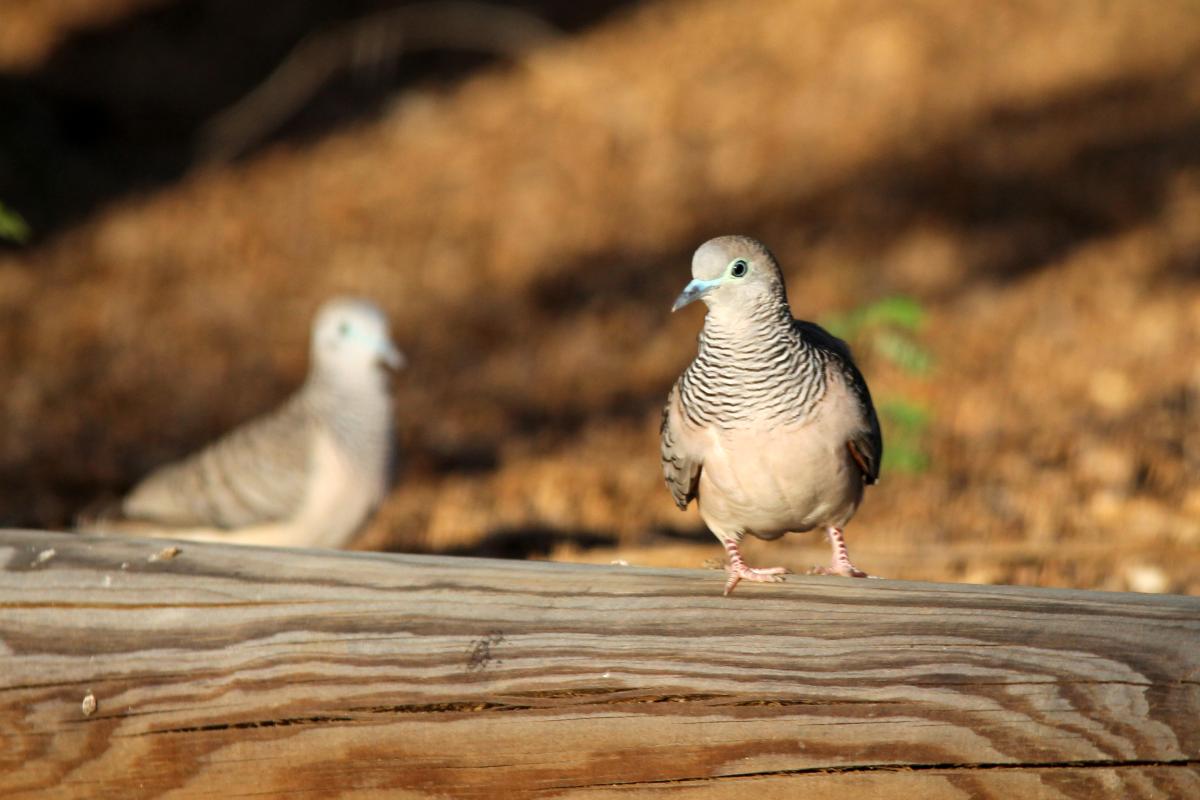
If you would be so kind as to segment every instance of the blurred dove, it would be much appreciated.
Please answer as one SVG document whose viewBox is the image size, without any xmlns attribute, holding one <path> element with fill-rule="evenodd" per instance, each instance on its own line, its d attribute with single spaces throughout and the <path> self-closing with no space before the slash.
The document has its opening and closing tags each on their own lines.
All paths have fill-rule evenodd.
<svg viewBox="0 0 1200 800">
<path fill-rule="evenodd" d="M 399 370 L 406 361 L 390 339 L 386 317 L 376 305 L 362 299 L 338 298 L 323 304 L 313 323 L 309 374 L 303 386 L 275 410 L 244 423 L 200 451 L 162 467 L 143 479 L 109 512 L 79 526 L 82 530 L 279 546 L 337 547 L 346 544 L 383 498 L 389 484 L 394 454 L 394 425 L 389 380 L 382 367 Z"/>
<path fill-rule="evenodd" d="M 866 578 L 849 560 L 842 529 L 858 508 L 866 485 L 877 482 L 883 439 L 868 389 L 845 343 L 815 324 L 792 319 L 780 268 L 772 254 L 756 239 L 727 235 L 704 243 L 693 256 L 691 281 L 674 303 L 673 312 L 700 298 L 708 307 L 697 356 L 671 389 L 662 417 L 661 450 L 664 478 L 680 509 L 696 498 L 702 519 L 724 546 L 729 558 L 726 596 L 742 581 L 779 581 L 787 570 L 781 567 L 754 569 L 745 564 L 738 545 L 746 532 L 767 540 L 820 527 L 826 531 L 834 551 L 831 566 L 815 572 Z"/>
</svg>

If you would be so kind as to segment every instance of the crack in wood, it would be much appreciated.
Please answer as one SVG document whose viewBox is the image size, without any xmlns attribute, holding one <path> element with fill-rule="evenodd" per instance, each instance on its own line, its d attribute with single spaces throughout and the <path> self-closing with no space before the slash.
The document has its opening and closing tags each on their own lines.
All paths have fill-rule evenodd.
<svg viewBox="0 0 1200 800">
<path fill-rule="evenodd" d="M 530 705 L 490 702 L 444 702 L 420 704 L 396 704 L 353 707 L 347 710 L 353 714 L 424 714 L 514 712 L 537 710 L 550 711 L 554 709 Z M 354 716 L 323 715 L 230 723 L 220 723 L 153 730 L 133 735 L 140 736 L 164 734 L 191 733 L 333 723 L 358 722 Z M 665 694 L 661 695 L 644 695 L 606 699 L 594 704 L 611 706 L 702 702 L 729 698 L 731 695 L 713 694 Z M 714 704 L 719 707 L 866 704 L 874 705 L 874 701 L 823 701 L 763 699 L 729 703 Z"/>
<path fill-rule="evenodd" d="M 899 701 L 889 700 L 806 699 L 762 698 L 735 701 L 735 695 L 712 693 L 678 694 L 651 694 L 610 696 L 619 692 L 607 690 L 593 691 L 550 692 L 544 693 L 522 693 L 513 696 L 541 699 L 580 699 L 586 701 L 580 705 L 612 706 L 675 703 L 709 703 L 713 708 L 746 707 L 832 706 L 839 705 L 885 705 Z M 534 710 L 553 711 L 554 707 L 477 701 L 473 702 L 461 701 L 424 704 L 401 704 L 350 708 L 351 712 L 388 713 L 431 713 L 454 712 L 516 711 Z M 726 700 L 733 702 L 710 702 Z"/>
<path fill-rule="evenodd" d="M 601 703 L 606 705 L 629 704 L 685 703 L 702 702 L 726 698 L 730 695 L 701 693 L 693 693 L 691 694 L 659 694 L 635 695 L 612 698 Z"/>
<path fill-rule="evenodd" d="M 313 716 L 309 717 L 285 718 L 274 720 L 247 721 L 234 723 L 217 723 L 147 731 L 134 736 L 146 736 L 162 734 L 190 733 L 280 727 L 299 725 L 321 724 L 333 722 L 354 722 L 354 717 L 334 716 Z"/>
<path fill-rule="evenodd" d="M 388 705 L 350 708 L 350 711 L 380 714 L 388 713 L 401 714 L 456 713 L 503 712 L 532 710 L 534 706 L 487 702 L 444 702 L 444 703 Z"/>
<path fill-rule="evenodd" d="M 555 690 L 549 690 L 514 692 L 510 696 L 541 699 L 552 699 L 610 695 L 623 693 L 630 690 L 621 688 L 574 688 Z"/>
<path fill-rule="evenodd" d="M 720 704 L 716 704 L 720 707 L 780 707 L 803 706 L 823 706 L 864 705 L 876 706 L 897 703 L 901 701 L 888 699 L 870 700 L 855 700 L 839 698 L 819 699 L 797 699 L 764 698 Z"/>
<path fill-rule="evenodd" d="M 863 773 L 891 773 L 941 771 L 952 772 L 1045 770 L 1145 768 L 1161 767 L 1170 768 L 1188 768 L 1200 766 L 1200 759 L 1185 758 L 1164 760 L 1082 760 L 1055 762 L 1002 762 L 903 764 L 869 764 L 804 768 L 789 770 L 777 770 L 728 774 L 724 775 L 603 783 L 604 787 L 628 787 L 675 784 L 702 783 L 756 778 Z M 554 787 L 558 789 L 592 788 L 597 784 L 571 784 Z"/>
</svg>

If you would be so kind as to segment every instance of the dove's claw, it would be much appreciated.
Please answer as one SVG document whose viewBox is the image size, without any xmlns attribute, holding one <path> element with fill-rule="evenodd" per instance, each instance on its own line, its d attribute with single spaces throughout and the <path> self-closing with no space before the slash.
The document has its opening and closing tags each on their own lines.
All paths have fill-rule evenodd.
<svg viewBox="0 0 1200 800">
<path fill-rule="evenodd" d="M 737 543 L 732 541 L 724 541 L 724 546 L 729 556 L 728 577 L 723 594 L 727 596 L 731 594 L 742 579 L 757 582 L 780 582 L 784 580 L 783 575 L 789 572 L 785 567 L 758 568 L 752 568 L 747 565 L 740 553 Z"/>
</svg>

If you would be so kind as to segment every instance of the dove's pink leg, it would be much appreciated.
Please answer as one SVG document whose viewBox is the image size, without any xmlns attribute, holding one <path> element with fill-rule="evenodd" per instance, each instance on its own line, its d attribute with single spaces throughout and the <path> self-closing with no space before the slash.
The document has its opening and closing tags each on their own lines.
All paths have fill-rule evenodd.
<svg viewBox="0 0 1200 800">
<path fill-rule="evenodd" d="M 838 575 L 848 577 L 864 578 L 869 576 L 863 571 L 854 566 L 850 559 L 842 530 L 836 527 L 830 526 L 827 530 L 832 549 L 832 559 L 830 567 L 814 567 L 810 574 Z"/>
<path fill-rule="evenodd" d="M 725 596 L 731 595 L 741 579 L 759 582 L 778 582 L 783 580 L 782 575 L 789 571 L 783 567 L 778 567 L 757 569 L 747 566 L 740 552 L 737 541 L 731 539 L 722 541 L 729 558 L 728 577 L 724 591 Z"/>
</svg>

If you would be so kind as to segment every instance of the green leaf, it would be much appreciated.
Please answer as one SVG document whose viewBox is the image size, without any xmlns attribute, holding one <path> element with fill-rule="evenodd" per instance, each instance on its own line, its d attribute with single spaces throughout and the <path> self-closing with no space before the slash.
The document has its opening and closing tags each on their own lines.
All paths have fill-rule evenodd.
<svg viewBox="0 0 1200 800">
<path fill-rule="evenodd" d="M 882 469 L 884 473 L 893 471 L 902 473 L 919 474 L 925 472 L 929 467 L 929 457 L 920 449 L 903 443 L 899 443 L 885 448 Z"/>
<path fill-rule="evenodd" d="M 29 238 L 31 231 L 25 220 L 15 211 L 0 203 L 0 239 L 4 239 L 18 243 L 25 243 Z"/>
<path fill-rule="evenodd" d="M 874 337 L 873 344 L 875 349 L 878 353 L 910 374 L 918 375 L 927 373 L 931 368 L 933 360 L 931 354 L 917 342 L 910 338 L 890 330 L 882 330 Z"/>
<path fill-rule="evenodd" d="M 883 470 L 907 473 L 921 473 L 928 469 L 930 461 L 922 441 L 925 432 L 931 421 L 931 412 L 923 406 L 903 398 L 895 398 L 882 402 L 879 409 L 885 431 Z"/>
<path fill-rule="evenodd" d="M 859 326 L 855 312 L 850 313 L 824 317 L 819 321 L 820 325 L 834 335 L 845 340 L 852 340 L 857 333 Z"/>
<path fill-rule="evenodd" d="M 883 402 L 880 407 L 881 416 L 886 420 L 907 431 L 921 433 L 927 428 L 931 419 L 931 413 L 923 405 L 904 399 L 894 399 Z"/>
<path fill-rule="evenodd" d="M 864 318 L 861 324 L 866 327 L 890 325 L 909 330 L 915 330 L 923 324 L 925 317 L 925 311 L 917 301 L 909 297 L 896 295 L 882 299 L 866 307 L 862 312 Z"/>
<path fill-rule="evenodd" d="M 854 339 L 862 332 L 876 329 L 897 328 L 904 330 L 916 330 L 924 323 L 925 311 L 919 303 L 911 298 L 897 295 L 884 298 L 875 302 L 841 314 L 824 318 L 821 323 L 827 330 L 843 339 Z"/>
</svg>

